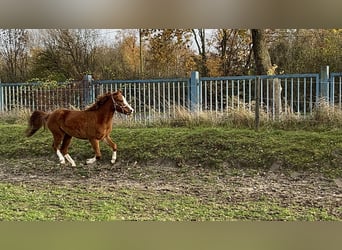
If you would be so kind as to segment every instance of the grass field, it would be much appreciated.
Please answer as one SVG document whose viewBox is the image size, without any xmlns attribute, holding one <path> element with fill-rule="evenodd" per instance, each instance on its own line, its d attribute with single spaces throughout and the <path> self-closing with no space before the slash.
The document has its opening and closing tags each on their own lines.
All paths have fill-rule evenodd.
<svg viewBox="0 0 342 250">
<path fill-rule="evenodd" d="M 52 137 L 50 133 L 42 130 L 30 138 L 24 137 L 25 126 L 16 124 L 0 124 L 1 139 L 0 150 L 0 220 L 19 221 L 44 220 L 89 220 L 96 221 L 119 220 L 197 221 L 252 220 L 342 220 L 341 162 L 342 158 L 342 131 L 338 129 L 303 130 L 291 131 L 262 128 L 259 132 L 249 129 L 238 129 L 223 127 L 198 126 L 192 127 L 159 127 L 113 128 L 112 137 L 118 145 L 118 162 L 113 166 L 109 163 L 111 154 L 106 145 L 101 143 L 103 158 L 100 162 L 93 165 L 84 165 L 85 159 L 94 156 L 88 141 L 73 139 L 70 150 L 71 155 L 75 160 L 78 167 L 60 166 L 51 147 Z"/>
</svg>

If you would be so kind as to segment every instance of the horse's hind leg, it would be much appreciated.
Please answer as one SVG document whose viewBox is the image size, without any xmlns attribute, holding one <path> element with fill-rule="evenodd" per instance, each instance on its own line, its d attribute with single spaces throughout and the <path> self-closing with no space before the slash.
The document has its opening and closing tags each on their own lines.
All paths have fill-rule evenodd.
<svg viewBox="0 0 342 250">
<path fill-rule="evenodd" d="M 68 148 L 70 144 L 72 137 L 70 135 L 66 134 L 65 133 L 61 147 L 61 152 L 63 156 L 64 154 L 65 160 L 66 158 L 68 162 L 74 167 L 76 166 L 76 165 L 74 161 L 68 153 Z"/>
<path fill-rule="evenodd" d="M 56 153 L 58 157 L 61 164 L 65 164 L 65 159 L 62 153 L 60 152 L 59 147 L 59 146 L 61 143 L 64 135 L 59 133 L 53 133 L 54 141 L 52 146 Z"/>
<path fill-rule="evenodd" d="M 117 151 L 117 146 L 108 135 L 108 137 L 107 135 L 104 139 L 107 144 L 111 147 L 113 151 L 112 156 L 111 163 L 114 164 L 116 160 L 117 156 L 116 157 Z"/>
<path fill-rule="evenodd" d="M 92 158 L 86 160 L 87 165 L 88 164 L 91 164 L 95 162 L 97 160 L 101 159 L 101 154 L 99 146 L 99 140 L 95 139 L 89 139 L 90 142 L 92 146 L 95 153 L 95 156 Z"/>
</svg>

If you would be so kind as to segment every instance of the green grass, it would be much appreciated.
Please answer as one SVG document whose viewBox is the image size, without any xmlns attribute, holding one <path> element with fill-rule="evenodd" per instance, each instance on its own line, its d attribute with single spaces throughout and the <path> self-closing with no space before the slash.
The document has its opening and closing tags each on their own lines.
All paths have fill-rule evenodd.
<svg viewBox="0 0 342 250">
<path fill-rule="evenodd" d="M 336 220 L 339 218 L 329 215 L 327 211 L 319 209 L 314 209 L 305 210 L 294 207 L 285 207 L 273 202 L 248 202 L 236 204 L 216 204 L 213 202 L 204 202 L 194 197 L 184 195 L 164 194 L 148 191 L 143 192 L 138 190 L 128 189 L 120 189 L 114 192 L 98 189 L 88 189 L 85 187 L 73 187 L 73 188 L 50 186 L 36 187 L 6 184 L 0 184 L 0 220 L 7 221 L 15 220 L 18 221 L 43 221 L 47 220 L 60 221 L 99 221 L 122 220 L 175 221 L 199 221 L 232 220 L 300 220 L 312 221 L 313 220 Z"/>
<path fill-rule="evenodd" d="M 342 220 L 329 212 L 329 208 L 301 207 L 295 204 L 282 205 L 280 200 L 263 199 L 229 202 L 216 201 L 212 199 L 203 199 L 191 193 L 164 192 L 153 189 L 134 188 L 130 186 L 113 188 L 93 186 L 85 181 L 79 185 L 63 185 L 46 182 L 40 183 L 36 181 L 31 183 L 27 178 L 25 184 L 21 181 L 0 181 L 0 220 L 34 221 L 39 220 L 87 220 L 96 221 L 119 220 L 156 220 L 160 221 L 225 220 Z M 187 175 L 187 167 L 206 170 L 210 169 L 214 170 L 227 168 L 248 169 L 257 172 L 261 169 L 267 171 L 274 162 L 281 162 L 282 171 L 309 171 L 318 172 L 330 178 L 338 178 L 342 176 L 341 162 L 342 158 L 342 131 L 336 129 L 316 131 L 309 130 L 289 131 L 277 129 L 261 129 L 258 133 L 250 129 L 241 129 L 222 127 L 172 127 L 132 128 L 114 127 L 112 137 L 118 145 L 118 162 L 137 162 L 142 166 L 163 160 L 173 163 L 179 174 Z M 51 148 L 52 138 L 50 132 L 41 130 L 31 138 L 24 137 L 25 126 L 13 124 L 0 124 L 1 139 L 0 150 L 0 160 L 12 165 L 7 168 L 27 175 L 51 168 L 56 169 L 49 174 L 61 171 L 50 162 L 58 162 Z M 70 149 L 70 153 L 78 164 L 94 154 L 88 141 L 73 139 Z M 216 185 L 216 179 L 206 178 L 206 184 L 202 182 L 203 176 L 191 176 L 191 182 L 197 185 Z M 141 172 L 130 172 L 132 178 L 136 181 L 155 178 L 145 169 L 146 176 L 141 176 Z M 111 153 L 105 144 L 101 143 L 103 162 L 109 162 Z M 89 171 L 81 166 L 73 172 L 80 174 Z M 37 159 L 41 161 L 45 159 L 51 163 L 44 162 L 39 163 Z M 102 174 L 100 165 L 97 174 Z M 236 171 L 237 176 L 241 173 Z"/>
<path fill-rule="evenodd" d="M 311 169 L 334 173 L 338 176 L 341 176 L 340 160 L 342 159 L 342 130 L 337 129 L 317 132 L 301 130 L 297 131 L 271 130 L 263 130 L 258 132 L 248 129 L 232 129 L 221 127 L 165 128 L 114 128 L 112 132 L 112 138 L 118 145 L 118 155 L 120 160 L 135 162 L 149 162 L 161 159 L 165 159 L 175 162 L 179 165 L 186 164 L 205 167 L 219 167 L 226 164 L 243 166 L 255 168 L 267 168 L 277 161 L 288 168 L 293 168 L 299 170 Z M 53 154 L 52 149 L 52 136 L 49 131 L 41 130 L 31 138 L 24 137 L 25 126 L 19 125 L 0 125 L 0 132 L 1 136 L 0 153 L 1 157 L 16 159 L 26 157 L 42 157 Z M 70 149 L 70 154 L 78 159 L 86 159 L 94 154 L 88 141 L 84 140 L 73 139 Z M 104 160 L 109 160 L 111 152 L 105 143 L 100 143 Z"/>
</svg>

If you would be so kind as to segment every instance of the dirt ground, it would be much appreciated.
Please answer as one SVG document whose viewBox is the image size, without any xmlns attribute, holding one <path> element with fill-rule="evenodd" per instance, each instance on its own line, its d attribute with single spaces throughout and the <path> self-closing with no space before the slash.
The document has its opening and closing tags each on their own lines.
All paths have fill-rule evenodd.
<svg viewBox="0 0 342 250">
<path fill-rule="evenodd" d="M 232 167 L 228 165 L 216 169 L 203 167 L 180 166 L 172 162 L 162 160 L 148 163 L 126 162 L 119 161 L 113 166 L 105 162 L 87 165 L 78 162 L 78 167 L 64 166 L 57 165 L 54 156 L 47 159 L 26 159 L 16 160 L 0 159 L 0 183 L 21 183 L 37 186 L 44 185 L 73 186 L 84 185 L 90 188 L 99 187 L 107 189 L 130 188 L 160 192 L 167 192 L 192 195 L 204 201 L 214 201 L 218 203 L 238 203 L 248 201 L 263 201 L 268 200 L 275 201 L 285 206 L 309 207 L 328 210 L 330 214 L 342 220 L 342 178 L 330 178 L 320 173 L 314 172 L 299 172 L 286 170 L 280 163 L 276 162 L 267 170 L 248 168 Z"/>
</svg>

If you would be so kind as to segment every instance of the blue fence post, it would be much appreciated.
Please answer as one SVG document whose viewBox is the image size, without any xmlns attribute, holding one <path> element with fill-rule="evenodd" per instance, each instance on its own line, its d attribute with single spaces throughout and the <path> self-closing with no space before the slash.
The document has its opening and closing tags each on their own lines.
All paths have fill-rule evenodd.
<svg viewBox="0 0 342 250">
<path fill-rule="evenodd" d="M 335 78 L 334 74 L 330 74 L 329 82 L 330 94 L 329 92 L 330 98 L 330 105 L 333 106 L 334 106 L 335 102 L 334 93 L 335 95 Z"/>
<path fill-rule="evenodd" d="M 202 109 L 202 90 L 199 77 L 199 73 L 198 71 L 194 71 L 190 73 L 192 74 L 191 75 L 189 89 L 189 101 L 190 111 L 193 112 L 200 112 Z"/>
<path fill-rule="evenodd" d="M 317 101 L 318 103 L 321 99 L 325 101 L 325 102 L 329 102 L 329 66 L 323 66 L 322 68 L 321 66 L 320 78 L 318 91 L 317 96 Z"/>
<path fill-rule="evenodd" d="M 92 91 L 91 87 L 92 77 L 91 75 L 85 75 L 83 78 L 82 84 L 83 88 L 83 102 L 82 104 L 83 108 L 85 107 L 92 102 L 92 95 L 91 91 Z"/>
</svg>

